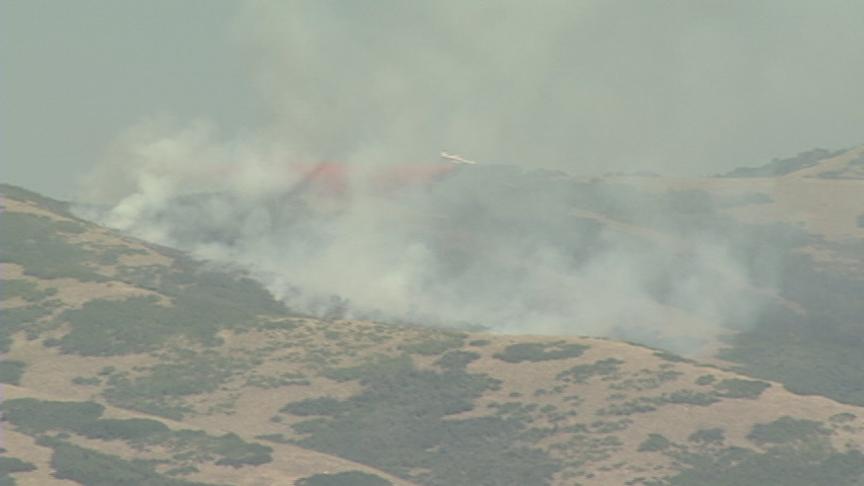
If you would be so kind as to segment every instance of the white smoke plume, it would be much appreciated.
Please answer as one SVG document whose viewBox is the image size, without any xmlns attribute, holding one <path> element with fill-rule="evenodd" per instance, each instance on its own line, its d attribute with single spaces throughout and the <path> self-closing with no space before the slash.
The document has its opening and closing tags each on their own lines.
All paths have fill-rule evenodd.
<svg viewBox="0 0 864 486">
<path fill-rule="evenodd" d="M 587 183 L 568 176 L 497 163 L 557 166 L 581 163 L 576 140 L 613 136 L 602 107 L 616 100 L 579 91 L 580 69 L 559 59 L 581 50 L 595 18 L 605 14 L 595 3 L 549 2 L 561 15 L 554 16 L 509 2 L 434 3 L 368 2 L 255 2 L 246 11 L 237 29 L 258 54 L 257 80 L 272 108 L 272 121 L 249 135 L 225 135 L 203 121 L 184 125 L 153 119 L 125 132 L 112 148 L 106 163 L 86 180 L 84 195 L 108 205 L 84 215 L 135 236 L 188 250 L 198 257 L 245 266 L 291 307 L 331 317 L 370 318 L 440 325 L 481 326 L 504 332 L 611 336 L 695 352 L 731 327 L 745 326 L 755 312 L 747 268 L 718 234 L 670 226 L 663 237 L 644 236 L 639 225 L 665 226 L 662 205 L 626 200 L 639 192 Z M 440 150 L 451 150 L 481 162 L 424 181 L 380 189 L 374 178 L 407 164 L 450 164 L 436 159 Z M 308 177 L 325 160 L 350 166 L 348 187 L 336 190 Z M 575 110 L 592 112 L 598 126 L 573 126 L 567 114 Z M 639 140 L 627 140 L 614 158 L 639 156 Z M 620 217 L 610 224 L 599 204 L 613 204 Z"/>
</svg>

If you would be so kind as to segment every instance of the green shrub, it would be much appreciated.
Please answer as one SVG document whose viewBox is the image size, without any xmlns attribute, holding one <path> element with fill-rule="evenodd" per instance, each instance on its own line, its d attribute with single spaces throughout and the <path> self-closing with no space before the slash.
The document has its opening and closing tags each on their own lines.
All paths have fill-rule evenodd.
<svg viewBox="0 0 864 486">
<path fill-rule="evenodd" d="M 774 421 L 766 424 L 758 424 L 754 425 L 747 438 L 759 444 L 779 444 L 796 441 L 803 441 L 821 435 L 825 435 L 831 433 L 819 422 L 803 419 L 796 419 L 788 416 L 784 416 Z"/>
<path fill-rule="evenodd" d="M 558 342 L 552 343 L 519 343 L 508 346 L 501 352 L 493 355 L 496 359 L 511 363 L 517 363 L 525 361 L 536 362 L 541 361 L 571 358 L 580 356 L 590 347 L 585 345 L 572 343 Z"/>
<path fill-rule="evenodd" d="M 474 352 L 457 350 L 459 351 L 448 351 L 437 360 L 436 359 L 435 364 L 446 370 L 463 370 L 472 362 L 480 358 L 481 354 Z"/>
<path fill-rule="evenodd" d="M 5 300 L 20 297 L 28 302 L 36 302 L 52 296 L 56 294 L 57 290 L 53 288 L 42 290 L 32 281 L 21 279 L 10 279 L 0 282 L 0 300 Z"/>
<path fill-rule="evenodd" d="M 591 364 L 581 365 L 574 366 L 558 374 L 556 378 L 565 382 L 578 383 L 585 383 L 591 378 L 597 376 L 603 377 L 616 375 L 619 371 L 619 366 L 625 362 L 615 358 L 607 358 Z"/>
<path fill-rule="evenodd" d="M 247 278 L 228 273 L 202 269 L 198 264 L 179 258 L 171 269 L 160 267 L 135 268 L 121 267 L 121 278 L 130 283 L 157 291 L 171 299 L 173 305 L 163 306 L 153 297 L 134 297 L 121 301 L 104 299 L 89 301 L 80 309 L 69 310 L 61 317 L 69 322 L 71 329 L 59 342 L 62 352 L 93 356 L 108 356 L 153 351 L 173 336 L 182 336 L 206 345 L 216 345 L 221 342 L 216 335 L 220 330 L 253 328 L 259 324 L 259 316 L 285 317 L 289 315 L 284 306 L 278 302 L 259 284 Z"/>
<path fill-rule="evenodd" d="M 399 349 L 407 353 L 418 354 L 429 356 L 438 355 L 453 348 L 457 348 L 462 347 L 465 339 L 463 335 L 457 335 L 446 335 L 413 343 L 400 345 Z"/>
<path fill-rule="evenodd" d="M 301 479 L 297 483 L 298 486 L 389 486 L 393 483 L 379 476 L 369 474 L 361 471 L 349 471 L 340 473 L 326 474 L 318 474 Z"/>
<path fill-rule="evenodd" d="M 210 449 L 213 453 L 217 454 L 222 457 L 216 461 L 216 465 L 225 465 L 237 468 L 248 465 L 255 466 L 267 463 L 272 462 L 272 455 L 273 448 L 260 444 L 243 441 L 237 434 L 229 433 L 218 437 L 209 441 L 212 445 Z"/>
<path fill-rule="evenodd" d="M 523 445 L 520 439 L 526 428 L 519 419 L 508 417 L 480 417 L 460 420 L 451 416 L 472 409 L 474 400 L 499 384 L 485 375 L 468 373 L 462 368 L 450 368 L 441 372 L 416 368 L 408 356 L 382 359 L 359 367 L 329 371 L 328 376 L 344 381 L 358 379 L 364 390 L 348 399 L 308 400 L 287 405 L 287 410 L 325 415 L 292 425 L 294 431 L 305 436 L 297 442 L 303 446 L 374 466 L 400 476 L 430 485 L 481 484 L 509 485 L 546 484 L 560 466 L 543 452 Z"/>
<path fill-rule="evenodd" d="M 710 385 L 716 381 L 716 377 L 714 375 L 706 374 L 707 375 L 702 375 L 697 378 L 695 382 L 698 385 L 705 386 Z"/>
<path fill-rule="evenodd" d="M 661 482 L 653 482 L 645 483 L 654 486 L 733 486 L 751 485 L 804 486 L 822 485 L 841 486 L 854 486 L 860 484 L 859 480 L 864 472 L 864 455 L 857 451 L 841 453 L 832 450 L 786 448 L 780 447 L 761 453 L 739 448 L 730 448 L 705 455 L 680 456 L 685 464 L 686 469 L 680 473 Z"/>
<path fill-rule="evenodd" d="M 288 404 L 281 408 L 279 412 L 288 413 L 299 416 L 334 416 L 345 411 L 347 403 L 332 397 L 319 397 L 304 400 Z"/>
<path fill-rule="evenodd" d="M 714 386 L 718 396 L 729 398 L 739 398 L 754 399 L 759 397 L 763 391 L 771 386 L 770 383 L 765 382 L 733 378 L 734 379 L 725 379 Z"/>
<path fill-rule="evenodd" d="M 212 392 L 216 390 L 234 375 L 249 368 L 245 362 L 211 353 L 190 353 L 175 361 L 157 364 L 135 378 L 130 378 L 125 374 L 116 373 L 110 376 L 103 395 L 112 404 L 177 420 L 182 419 L 183 415 L 192 410 L 183 404 L 182 398 L 193 395 Z"/>
<path fill-rule="evenodd" d="M 652 433 L 638 446 L 638 452 L 651 452 L 664 450 L 671 446 L 672 442 L 660 434 Z"/>
<path fill-rule="evenodd" d="M 691 434 L 688 438 L 689 441 L 694 442 L 707 444 L 712 443 L 721 443 L 725 441 L 725 434 L 723 429 L 719 428 L 712 428 L 710 429 L 701 429 Z"/>
<path fill-rule="evenodd" d="M 54 476 L 59 479 L 67 479 L 91 486 L 139 485 L 144 486 L 209 486 L 202 483 L 196 483 L 167 477 L 157 473 L 150 462 L 141 460 L 126 460 L 119 457 L 94 451 L 60 441 L 55 441 L 53 445 L 53 453 L 51 461 L 51 465 L 54 470 Z"/>
<path fill-rule="evenodd" d="M 18 385 L 26 367 L 25 363 L 19 361 L 9 360 L 0 361 L 0 383 Z"/>
<path fill-rule="evenodd" d="M 43 401 L 30 398 L 8 399 L 0 405 L 5 420 L 13 424 L 25 433 L 39 433 L 54 429 L 77 431 L 79 427 L 97 420 L 102 414 L 105 409 L 102 405 L 92 402 L 54 401 Z"/>
<path fill-rule="evenodd" d="M 26 472 L 35 470 L 36 468 L 33 464 L 11 457 L 0 456 L 0 476 L 21 472 Z"/>
<path fill-rule="evenodd" d="M 77 428 L 77 432 L 89 438 L 105 440 L 113 440 L 136 441 L 142 440 L 158 434 L 165 434 L 170 432 L 169 428 L 161 422 L 149 419 L 133 418 L 129 419 L 100 419 L 83 425 Z"/>
<path fill-rule="evenodd" d="M 103 281 L 107 279 L 86 266 L 85 262 L 92 260 L 94 255 L 80 246 L 68 242 L 60 235 L 81 232 L 85 229 L 81 223 L 59 222 L 43 216 L 21 213 L 5 212 L 0 220 L 0 262 L 14 263 L 24 267 L 24 274 L 40 278 L 73 278 L 85 281 Z"/>
<path fill-rule="evenodd" d="M 0 313 L 0 352 L 7 352 L 12 342 L 12 336 L 17 332 L 23 329 L 31 330 L 35 329 L 35 325 L 39 320 L 48 316 L 54 311 L 60 302 L 53 300 L 48 300 L 32 305 L 3 309 Z"/>
<path fill-rule="evenodd" d="M 73 384 L 85 386 L 96 386 L 101 384 L 101 379 L 97 377 L 83 377 L 79 376 L 72 379 L 71 381 Z"/>
<path fill-rule="evenodd" d="M 669 393 L 661 395 L 660 400 L 662 403 L 677 404 L 686 404 L 700 406 L 707 406 L 720 401 L 720 399 L 710 394 L 684 389 L 686 390 L 679 390 Z"/>
</svg>

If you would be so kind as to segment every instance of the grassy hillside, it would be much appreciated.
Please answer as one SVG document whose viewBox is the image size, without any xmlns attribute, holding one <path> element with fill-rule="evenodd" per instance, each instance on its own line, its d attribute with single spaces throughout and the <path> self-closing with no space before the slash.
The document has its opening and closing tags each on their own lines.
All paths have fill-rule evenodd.
<svg viewBox="0 0 864 486">
<path fill-rule="evenodd" d="M 864 401 L 856 391 L 858 362 L 852 352 L 858 306 L 842 297 L 859 288 L 854 276 L 838 274 L 798 251 L 815 240 L 794 233 L 766 229 L 766 239 L 789 256 L 788 268 L 801 272 L 781 292 L 804 308 L 806 318 L 777 309 L 765 326 L 737 335 L 723 355 L 748 373 L 702 364 L 659 350 L 601 338 L 509 336 L 392 325 L 370 321 L 318 319 L 289 310 L 241 272 L 190 259 L 181 253 L 122 236 L 72 217 L 62 203 L 4 185 L 0 222 L 0 325 L 2 406 L 6 443 L 0 462 L 0 484 L 91 484 L 516 485 L 572 485 L 855 484 L 864 472 L 860 451 L 864 440 Z M 728 219 L 713 203 L 674 221 Z M 825 330 L 816 348 L 793 344 L 818 324 Z M 814 295 L 795 283 L 815 279 L 824 292 Z M 662 226 L 618 219 L 618 223 L 662 231 Z M 796 392 L 818 393 L 840 400 L 790 393 L 780 381 Z M 669 198 L 694 197 L 692 193 L 675 193 Z"/>
</svg>

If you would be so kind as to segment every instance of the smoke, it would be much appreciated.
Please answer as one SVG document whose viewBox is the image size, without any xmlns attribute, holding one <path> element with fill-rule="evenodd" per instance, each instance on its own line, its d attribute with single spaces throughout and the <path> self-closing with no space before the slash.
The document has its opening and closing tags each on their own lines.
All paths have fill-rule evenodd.
<svg viewBox="0 0 864 486">
<path fill-rule="evenodd" d="M 312 177 L 317 168 L 291 160 L 292 150 L 254 140 L 225 143 L 203 125 L 160 131 L 151 124 L 131 130 L 114 149 L 125 177 L 118 177 L 108 164 L 90 183 L 115 193 L 113 202 L 98 209 L 80 209 L 83 216 L 142 238 L 190 251 L 199 258 L 245 267 L 290 307 L 326 317 L 364 318 L 442 326 L 479 327 L 511 333 L 590 335 L 623 338 L 687 352 L 696 352 L 733 327 L 746 326 L 757 304 L 748 272 L 718 228 L 695 228 L 680 224 L 670 212 L 669 202 L 631 187 L 582 180 L 560 173 L 493 164 L 450 166 L 448 162 L 416 168 L 443 167 L 449 170 L 418 182 L 383 186 L 373 184 L 375 174 L 400 174 L 401 165 L 354 171 L 351 165 L 338 166 L 348 178 L 347 187 L 334 189 L 328 180 Z M 671 210 L 688 212 L 686 201 L 677 201 Z M 711 206 L 697 216 L 711 218 L 714 210 Z"/>
<path fill-rule="evenodd" d="M 616 147 L 606 160 L 614 164 L 631 159 L 643 164 L 661 155 L 644 151 L 666 128 L 655 123 L 669 108 L 652 102 L 657 90 L 678 89 L 666 79 L 651 83 L 634 98 L 618 100 L 616 87 L 652 62 L 650 56 L 625 64 L 613 53 L 642 48 L 632 36 L 605 40 L 610 53 L 600 66 L 580 62 L 593 48 L 591 42 L 610 20 L 623 31 L 640 25 L 637 2 L 629 16 L 614 18 L 603 2 L 547 2 L 541 10 L 519 2 L 389 2 L 253 2 L 240 18 L 236 32 L 256 55 L 256 83 L 272 108 L 269 121 L 251 134 L 224 134 L 204 120 L 185 125 L 162 119 L 146 121 L 122 134 L 109 151 L 108 161 L 86 179 L 84 195 L 107 206 L 80 210 L 87 217 L 142 238 L 188 250 L 200 258 L 245 266 L 288 306 L 329 317 L 369 318 L 434 325 L 479 326 L 501 332 L 611 336 L 694 353 L 730 329 L 748 325 L 760 304 L 753 294 L 750 272 L 720 226 L 688 225 L 667 212 L 687 213 L 689 201 L 670 202 L 635 188 L 582 180 L 563 173 L 525 168 L 529 166 L 568 166 L 580 173 L 597 169 L 604 161 L 586 157 L 599 146 Z M 412 179 L 399 172 L 405 166 L 426 172 L 438 162 L 436 154 L 445 148 L 482 162 Z M 613 117 L 623 103 L 647 104 L 635 119 Z M 716 218 L 710 202 L 697 217 Z M 339 161 L 335 170 L 321 161 Z M 631 135 L 620 141 L 618 130 Z"/>
<path fill-rule="evenodd" d="M 432 2 L 366 1 L 340 1 L 254 2 L 240 15 L 235 34 L 249 49 L 258 87 L 271 108 L 269 129 L 275 138 L 288 138 L 322 159 L 409 162 L 446 149 L 480 160 L 563 169 L 579 175 L 597 174 L 609 167 L 622 171 L 647 170 L 668 173 L 703 175 L 818 146 L 841 146 L 858 141 L 862 115 L 852 107 L 860 96 L 856 83 L 864 73 L 862 53 L 854 3 L 836 9 L 799 2 L 629 2 L 545 0 L 535 4 L 514 0 L 463 2 L 448 0 Z"/>
</svg>

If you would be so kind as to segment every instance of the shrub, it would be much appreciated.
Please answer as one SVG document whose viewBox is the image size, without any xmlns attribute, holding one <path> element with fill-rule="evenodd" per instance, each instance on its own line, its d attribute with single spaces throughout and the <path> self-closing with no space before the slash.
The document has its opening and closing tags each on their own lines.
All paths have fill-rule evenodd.
<svg viewBox="0 0 864 486">
<path fill-rule="evenodd" d="M 316 415 L 323 416 L 334 416 L 346 410 L 346 403 L 335 398 L 329 397 L 319 397 L 304 400 L 288 404 L 281 408 L 280 412 L 301 416 L 312 416 Z"/>
<path fill-rule="evenodd" d="M 806 440 L 815 436 L 831 433 L 819 422 L 803 419 L 796 419 L 788 416 L 784 416 L 774 421 L 766 424 L 758 424 L 754 425 L 747 438 L 757 443 L 762 444 L 770 443 L 775 444 L 780 444 L 789 442 Z"/>
<path fill-rule="evenodd" d="M 72 278 L 88 281 L 102 281 L 106 279 L 86 266 L 85 262 L 92 260 L 93 254 L 79 246 L 66 241 L 61 235 L 71 233 L 78 233 L 84 230 L 84 226 L 78 223 L 58 222 L 43 216 L 5 211 L 0 221 L 0 262 L 14 263 L 23 266 L 25 274 L 40 278 Z"/>
<path fill-rule="evenodd" d="M 558 342 L 552 343 L 519 343 L 508 346 L 501 352 L 493 355 L 496 359 L 511 363 L 517 363 L 525 361 L 534 362 L 579 357 L 590 347 L 585 345 L 572 343 Z"/>
<path fill-rule="evenodd" d="M 689 441 L 694 442 L 707 444 L 710 443 L 722 443 L 725 439 L 725 434 L 722 428 L 713 428 L 709 429 L 701 429 L 691 434 L 688 438 Z"/>
<path fill-rule="evenodd" d="M 0 409 L 3 413 L 4 420 L 8 421 L 26 433 L 39 433 L 54 429 L 64 429 L 76 431 L 82 426 L 90 423 L 98 419 L 105 409 L 102 405 L 92 402 L 54 401 L 45 401 L 29 398 L 7 400 L 0 405 Z"/>
<path fill-rule="evenodd" d="M 407 353 L 414 353 L 428 356 L 439 355 L 452 348 L 458 348 L 462 346 L 464 342 L 464 335 L 446 335 L 438 338 L 425 340 L 413 343 L 399 345 L 399 349 Z"/>
<path fill-rule="evenodd" d="M 716 377 L 714 375 L 706 374 L 707 375 L 702 375 L 697 378 L 695 382 L 698 385 L 705 386 L 710 385 L 716 381 Z"/>
<path fill-rule="evenodd" d="M 466 369 L 467 365 L 481 357 L 479 353 L 468 351 L 450 351 L 441 356 L 439 359 L 435 361 L 435 364 L 446 370 L 461 370 Z"/>
<path fill-rule="evenodd" d="M 0 476 L 6 475 L 19 472 L 26 472 L 35 470 L 36 468 L 33 464 L 11 457 L 6 457 L 0 456 Z"/>
<path fill-rule="evenodd" d="M 141 460 L 133 460 L 129 461 L 116 456 L 105 454 L 56 440 L 53 445 L 54 452 L 51 461 L 51 465 L 54 470 L 54 476 L 60 479 L 68 479 L 83 484 L 97 486 L 134 485 L 171 486 L 209 486 L 202 483 L 197 483 L 171 478 L 158 474 L 150 462 Z"/>
<path fill-rule="evenodd" d="M 672 486 L 726 486 L 759 485 L 807 486 L 817 485 L 850 486 L 860 484 L 859 480 L 864 471 L 864 457 L 858 450 L 841 453 L 831 450 L 813 449 L 775 448 L 763 453 L 757 453 L 749 449 L 735 448 L 728 448 L 723 450 L 705 455 L 681 456 L 685 463 L 686 469 L 680 473 L 659 483 L 647 483 L 654 485 L 660 484 Z"/>
<path fill-rule="evenodd" d="M 652 433 L 638 446 L 638 452 L 651 452 L 665 450 L 673 444 L 669 440 L 660 434 Z"/>
<path fill-rule="evenodd" d="M 685 404 L 701 406 L 708 406 L 721 400 L 713 395 L 685 389 L 686 390 L 678 390 L 670 393 L 664 394 L 659 398 L 663 403 L 678 404 Z"/>
<path fill-rule="evenodd" d="M 451 368 L 441 372 L 416 368 L 408 356 L 398 358 L 384 359 L 358 367 L 330 371 L 327 375 L 343 381 L 358 379 L 364 390 L 344 400 L 303 401 L 288 405 L 286 410 L 327 414 L 292 425 L 294 431 L 305 436 L 297 442 L 305 447 L 337 455 L 433 486 L 460 484 L 492 484 L 503 485 L 546 484 L 560 466 L 542 451 L 526 447 L 519 441 L 526 428 L 520 419 L 508 417 L 480 417 L 460 420 L 451 416 L 472 409 L 474 400 L 498 384 L 485 375 L 465 372 L 464 368 Z"/>
<path fill-rule="evenodd" d="M 607 358 L 588 365 L 577 365 L 559 373 L 556 379 L 574 383 L 585 383 L 589 379 L 596 376 L 602 377 L 616 375 L 619 371 L 619 366 L 625 362 L 615 358 Z"/>
<path fill-rule="evenodd" d="M 318 474 L 301 479 L 297 483 L 298 486 L 391 486 L 391 482 L 379 476 L 370 474 L 360 471 L 349 471 L 340 473 L 328 474 Z"/>
<path fill-rule="evenodd" d="M 765 382 L 733 378 L 723 380 L 714 386 L 718 396 L 729 398 L 739 398 L 754 399 L 759 397 L 763 391 L 771 386 L 770 383 Z"/>
<path fill-rule="evenodd" d="M 133 418 L 129 419 L 100 419 L 84 425 L 78 428 L 79 433 L 89 438 L 107 440 L 121 440 L 132 441 L 141 440 L 157 434 L 162 434 L 169 433 L 170 429 L 161 422 L 149 419 Z"/>
<path fill-rule="evenodd" d="M 248 465 L 255 466 L 271 462 L 273 448 L 260 444 L 243 441 L 237 434 L 229 433 L 216 438 L 207 440 L 211 445 L 209 449 L 214 453 L 223 456 L 215 462 L 218 465 L 227 465 L 236 468 Z"/>
<path fill-rule="evenodd" d="M 4 361 L 0 361 L 0 383 L 19 385 L 20 383 L 20 379 L 24 372 L 26 366 L 24 362 L 9 360 Z"/>
<path fill-rule="evenodd" d="M 48 298 L 57 293 L 57 289 L 53 288 L 42 290 L 32 281 L 21 279 L 10 279 L 3 281 L 0 285 L 0 299 L 5 300 L 20 297 L 28 302 L 36 302 Z"/>
</svg>

